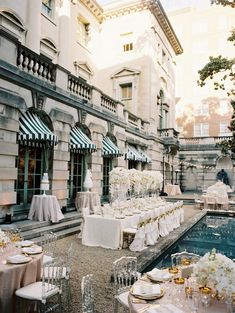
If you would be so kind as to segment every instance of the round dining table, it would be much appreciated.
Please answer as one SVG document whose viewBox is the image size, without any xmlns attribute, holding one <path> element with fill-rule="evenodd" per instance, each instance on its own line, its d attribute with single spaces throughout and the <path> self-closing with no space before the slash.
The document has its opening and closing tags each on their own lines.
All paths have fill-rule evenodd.
<svg viewBox="0 0 235 313">
<path fill-rule="evenodd" d="M 30 261 L 26 263 L 18 264 L 7 263 L 7 258 L 11 255 L 19 255 L 21 252 L 20 248 L 15 248 L 15 249 L 5 253 L 1 255 L 0 262 L 0 313 L 17 313 L 15 293 L 16 290 L 31 283 L 41 280 L 41 272 L 43 253 L 32 255 Z"/>
<path fill-rule="evenodd" d="M 130 313 L 160 313 L 164 312 L 169 313 L 187 313 L 193 311 L 187 298 L 185 292 L 185 285 L 182 285 L 179 293 L 179 286 L 174 283 L 174 281 L 169 281 L 159 284 L 162 291 L 163 296 L 154 298 L 154 297 L 150 300 L 146 300 L 144 296 L 134 296 L 132 292 L 133 290 L 133 286 L 129 294 L 128 299 L 129 303 L 129 307 Z M 208 307 L 204 307 L 200 302 L 197 313 L 227 313 L 228 311 L 226 305 L 224 301 L 219 301 L 215 299 L 212 299 L 210 304 Z M 147 285 L 152 285 L 157 284 L 148 279 L 146 275 L 145 275 L 134 284 Z"/>
</svg>

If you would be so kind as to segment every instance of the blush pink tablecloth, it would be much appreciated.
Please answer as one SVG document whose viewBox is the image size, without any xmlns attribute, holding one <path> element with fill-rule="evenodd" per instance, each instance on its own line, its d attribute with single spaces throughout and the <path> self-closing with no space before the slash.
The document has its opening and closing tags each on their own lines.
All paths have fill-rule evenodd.
<svg viewBox="0 0 235 313">
<path fill-rule="evenodd" d="M 28 219 L 32 220 L 43 221 L 51 221 L 52 223 L 56 223 L 63 219 L 64 217 L 61 211 L 59 203 L 55 195 L 34 195 L 32 201 L 30 209 L 28 216 Z"/>
<path fill-rule="evenodd" d="M 77 209 L 77 210 L 81 212 L 82 210 L 82 208 L 89 208 L 90 215 L 94 213 L 94 207 L 96 206 L 100 206 L 100 198 L 98 192 L 92 192 L 86 191 L 88 192 L 77 192 L 77 194 L 75 200 L 75 206 Z"/>
<path fill-rule="evenodd" d="M 176 195 L 180 195 L 181 193 L 181 191 L 179 185 L 177 185 L 167 184 L 164 189 L 164 190 L 167 194 L 171 196 Z"/>
<path fill-rule="evenodd" d="M 41 270 L 43 253 L 33 256 L 32 260 L 28 263 L 20 264 L 3 264 L 3 260 L 0 260 L 0 313 L 17 313 L 17 309 L 15 306 L 15 297 L 14 292 L 18 289 L 29 284 L 40 280 L 41 276 Z M 7 255 L 4 255 L 4 258 L 7 258 Z M 16 255 L 20 253 L 16 251 Z"/>
<path fill-rule="evenodd" d="M 171 303 L 177 307 L 176 298 L 175 300 L 176 295 L 173 296 L 174 292 L 174 289 L 178 287 L 173 282 L 168 285 L 167 291 L 166 288 L 164 289 L 164 283 L 161 284 L 161 286 L 164 290 L 165 292 L 164 296 L 161 298 L 151 303 L 152 302 L 140 303 L 133 302 L 131 301 L 136 301 L 136 297 L 135 299 L 131 294 L 129 294 L 128 301 L 129 301 L 130 313 L 143 313 L 148 310 L 158 308 L 160 313 L 161 304 L 162 305 Z M 213 299 L 210 305 L 210 306 L 205 309 L 201 304 L 198 311 L 198 313 L 226 313 L 228 312 L 226 306 L 224 302 L 215 300 Z M 181 312 L 187 313 L 191 312 L 189 305 L 184 292 L 183 292 L 180 298 L 180 303 L 182 307 L 178 308 L 183 311 Z M 135 283 L 138 284 L 143 284 L 147 282 L 144 282 L 139 280 Z M 182 288 L 184 289 L 184 285 Z"/>
</svg>

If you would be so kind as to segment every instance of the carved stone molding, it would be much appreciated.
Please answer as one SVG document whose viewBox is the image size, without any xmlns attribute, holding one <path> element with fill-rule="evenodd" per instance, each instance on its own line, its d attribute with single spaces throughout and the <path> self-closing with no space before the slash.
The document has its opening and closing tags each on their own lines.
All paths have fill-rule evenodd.
<svg viewBox="0 0 235 313">
<path fill-rule="evenodd" d="M 86 123 L 87 112 L 83 110 L 80 110 L 79 108 L 78 113 L 78 119 L 79 123 L 84 124 Z"/>
<path fill-rule="evenodd" d="M 46 101 L 46 97 L 45 95 L 38 92 L 32 91 L 33 107 L 39 110 L 44 111 Z"/>
<path fill-rule="evenodd" d="M 141 0 L 143 1 L 137 0 L 136 2 L 120 7 L 115 7 L 108 9 L 104 12 L 103 16 L 106 20 L 129 14 L 140 11 L 148 10 L 152 11 L 151 12 L 155 17 L 164 32 L 176 54 L 180 54 L 184 51 L 183 50 L 177 37 L 168 19 L 164 10 L 159 1 L 151 0 Z"/>
<path fill-rule="evenodd" d="M 102 22 L 103 18 L 103 10 L 101 6 L 95 1 L 91 0 L 80 0 L 81 3 L 86 6 L 91 13 L 97 18 L 100 23 Z"/>
</svg>

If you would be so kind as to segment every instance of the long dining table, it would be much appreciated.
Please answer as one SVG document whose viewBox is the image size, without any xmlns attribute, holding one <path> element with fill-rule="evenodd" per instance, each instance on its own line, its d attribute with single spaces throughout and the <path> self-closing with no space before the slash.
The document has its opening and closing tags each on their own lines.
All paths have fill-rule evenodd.
<svg viewBox="0 0 235 313">
<path fill-rule="evenodd" d="M 119 219 L 111 217 L 104 217 L 100 215 L 89 215 L 85 217 L 82 236 L 82 244 L 89 246 L 97 246 L 102 247 L 108 249 L 121 249 L 123 240 L 122 230 L 126 228 L 135 226 L 138 223 L 140 214 L 136 214 L 132 216 L 128 216 L 122 219 Z"/>
<path fill-rule="evenodd" d="M 9 263 L 5 260 L 11 255 L 17 255 L 21 252 L 20 248 L 14 248 L 11 252 L 7 252 L 1 255 L 0 262 L 0 313 L 17 313 L 15 294 L 16 290 L 29 284 L 40 280 L 41 276 L 41 272 L 43 253 L 33 255 L 31 261 L 27 262 L 28 263 L 16 264 Z"/>
</svg>

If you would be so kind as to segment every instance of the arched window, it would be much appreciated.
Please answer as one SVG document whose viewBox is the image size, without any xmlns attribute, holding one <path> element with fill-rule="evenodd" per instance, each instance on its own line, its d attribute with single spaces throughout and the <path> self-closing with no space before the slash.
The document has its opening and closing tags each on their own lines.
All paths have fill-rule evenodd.
<svg viewBox="0 0 235 313">
<path fill-rule="evenodd" d="M 13 36 L 20 41 L 24 41 L 25 28 L 21 20 L 17 16 L 15 13 L 6 11 L 0 11 L 0 27 L 6 31 L 8 33 Z"/>
<path fill-rule="evenodd" d="M 19 131 L 18 135 L 19 151 L 16 161 L 18 171 L 18 175 L 15 188 L 17 195 L 17 205 L 25 205 L 31 203 L 33 195 L 40 194 L 40 185 L 42 176 L 44 172 L 50 173 L 52 166 L 53 154 L 52 154 L 54 145 L 57 143 L 57 138 L 53 133 L 53 127 L 49 116 L 43 111 L 34 108 L 30 108 L 25 113 L 20 116 L 19 123 Z"/>
</svg>

